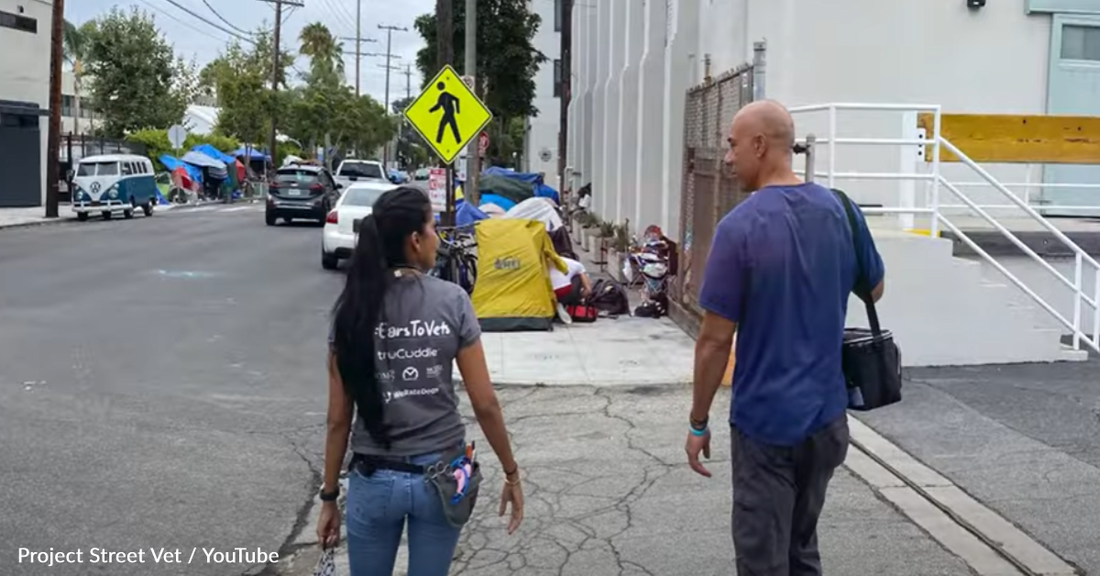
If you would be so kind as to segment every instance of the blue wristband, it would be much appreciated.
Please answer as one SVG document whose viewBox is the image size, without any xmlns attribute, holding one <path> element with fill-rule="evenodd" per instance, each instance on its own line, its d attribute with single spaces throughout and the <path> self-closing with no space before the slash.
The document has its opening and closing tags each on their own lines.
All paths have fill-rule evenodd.
<svg viewBox="0 0 1100 576">
<path fill-rule="evenodd" d="M 709 427 L 705 427 L 702 429 L 697 429 L 693 427 L 689 427 L 691 434 L 697 437 L 701 437 L 705 435 L 709 431 Z"/>
</svg>

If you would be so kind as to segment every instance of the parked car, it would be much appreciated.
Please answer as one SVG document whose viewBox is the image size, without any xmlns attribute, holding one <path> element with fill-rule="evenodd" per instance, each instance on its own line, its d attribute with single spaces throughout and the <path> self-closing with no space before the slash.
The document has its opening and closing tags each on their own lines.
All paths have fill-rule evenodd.
<svg viewBox="0 0 1100 576">
<path fill-rule="evenodd" d="M 331 174 L 322 166 L 311 164 L 294 164 L 278 169 L 270 185 L 265 217 L 267 226 L 274 226 L 279 218 L 288 223 L 296 219 L 308 219 L 323 223 L 328 213 L 340 198 L 340 189 L 344 187 L 335 181 Z"/>
<path fill-rule="evenodd" d="M 336 171 L 336 180 L 346 187 L 354 182 L 363 181 L 367 181 L 389 183 L 391 182 L 381 162 L 368 160 L 349 159 L 342 161 Z"/>
<path fill-rule="evenodd" d="M 419 168 L 415 173 L 414 177 L 416 181 L 425 181 L 429 179 L 430 175 L 430 170 L 427 168 Z"/>
<path fill-rule="evenodd" d="M 325 219 L 322 241 L 322 266 L 326 269 L 337 269 L 339 260 L 350 258 L 357 243 L 360 223 L 362 219 L 371 214 L 374 203 L 385 192 L 395 187 L 392 183 L 371 182 L 356 182 L 346 188 L 340 198 Z"/>
</svg>

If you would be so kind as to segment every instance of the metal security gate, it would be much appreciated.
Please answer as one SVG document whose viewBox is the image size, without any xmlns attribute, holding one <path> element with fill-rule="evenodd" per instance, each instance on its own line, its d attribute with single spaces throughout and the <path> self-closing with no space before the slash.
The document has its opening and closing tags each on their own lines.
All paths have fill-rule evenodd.
<svg viewBox="0 0 1100 576">
<path fill-rule="evenodd" d="M 33 207 L 42 205 L 42 176 L 41 171 L 42 153 L 40 118 L 43 112 L 36 103 L 0 101 L 0 179 L 4 182 L 0 186 L 0 208 L 15 207 Z"/>
<path fill-rule="evenodd" d="M 688 90 L 685 107 L 684 134 L 684 156 L 680 219 L 681 240 L 679 248 L 679 270 L 672 289 L 674 304 L 695 315 L 702 314 L 697 304 L 703 269 L 717 224 L 726 213 L 745 198 L 723 162 L 728 149 L 727 137 L 733 117 L 741 108 L 753 100 L 754 88 L 754 65 L 748 64 L 715 77 L 709 77 L 709 58 L 706 62 L 707 76 L 703 83 Z"/>
</svg>

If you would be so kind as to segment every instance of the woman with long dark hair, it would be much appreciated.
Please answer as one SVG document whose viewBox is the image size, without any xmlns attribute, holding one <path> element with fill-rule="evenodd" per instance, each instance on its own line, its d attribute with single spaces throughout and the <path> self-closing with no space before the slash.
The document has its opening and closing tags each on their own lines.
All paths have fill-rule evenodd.
<svg viewBox="0 0 1100 576">
<path fill-rule="evenodd" d="M 344 290 L 335 305 L 330 340 L 328 426 L 318 536 L 326 548 L 338 544 L 341 516 L 336 504 L 340 472 L 350 440 L 352 454 L 347 499 L 348 555 L 352 576 L 390 576 L 406 522 L 408 526 L 409 576 L 446 576 L 463 522 L 467 519 L 477 493 L 460 495 L 463 486 L 471 490 L 470 473 L 479 478 L 475 465 L 456 471 L 476 460 L 475 450 L 467 443 L 451 369 L 456 362 L 479 425 L 502 466 L 504 477 L 499 513 L 502 517 L 510 506 L 509 534 L 517 530 L 523 518 L 523 498 L 518 467 L 512 453 L 501 410 L 489 377 L 477 321 L 469 296 L 460 286 L 424 274 L 434 266 L 438 242 L 430 199 L 418 188 L 400 187 L 383 194 L 374 205 L 372 215 L 363 219 Z"/>
</svg>

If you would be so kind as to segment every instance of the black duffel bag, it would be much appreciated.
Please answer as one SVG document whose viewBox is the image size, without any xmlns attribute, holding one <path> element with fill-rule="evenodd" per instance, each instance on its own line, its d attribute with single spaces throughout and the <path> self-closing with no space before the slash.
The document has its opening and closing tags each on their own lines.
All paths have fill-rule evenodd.
<svg viewBox="0 0 1100 576">
<path fill-rule="evenodd" d="M 833 190 L 844 207 L 849 221 L 855 250 L 858 274 L 854 292 L 865 304 L 870 328 L 845 328 L 842 349 L 842 366 L 849 394 L 849 409 L 867 411 L 899 402 L 902 397 L 901 353 L 890 331 L 881 328 L 870 286 L 861 264 L 860 254 L 862 253 L 854 208 L 849 198 L 841 190 Z"/>
</svg>

